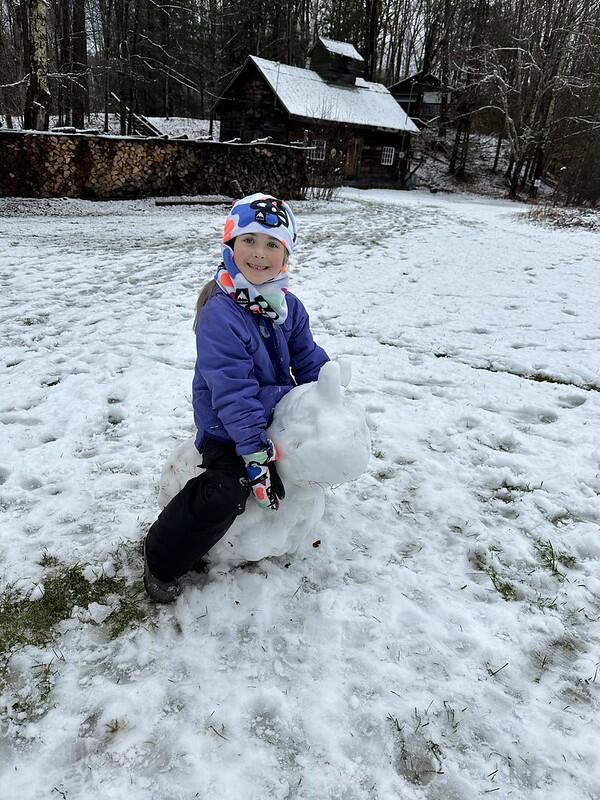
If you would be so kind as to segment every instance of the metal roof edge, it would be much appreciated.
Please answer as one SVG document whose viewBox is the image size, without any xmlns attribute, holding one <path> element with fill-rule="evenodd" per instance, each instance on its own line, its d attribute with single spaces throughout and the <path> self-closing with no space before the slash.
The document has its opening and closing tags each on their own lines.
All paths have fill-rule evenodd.
<svg viewBox="0 0 600 800">
<path fill-rule="evenodd" d="M 366 123 L 349 122 L 345 122 L 337 120 L 328 120 L 316 117 L 307 117 L 302 115 L 290 113 L 290 118 L 298 120 L 316 120 L 322 122 L 329 122 L 334 125 L 345 125 L 349 127 L 366 128 L 390 132 L 394 132 L 403 133 L 411 135 L 416 135 L 420 134 L 419 129 L 415 126 L 410 117 L 408 117 L 408 121 L 412 123 L 415 129 L 415 130 L 408 129 L 406 128 L 386 127 L 376 124 L 371 125 Z"/>
</svg>

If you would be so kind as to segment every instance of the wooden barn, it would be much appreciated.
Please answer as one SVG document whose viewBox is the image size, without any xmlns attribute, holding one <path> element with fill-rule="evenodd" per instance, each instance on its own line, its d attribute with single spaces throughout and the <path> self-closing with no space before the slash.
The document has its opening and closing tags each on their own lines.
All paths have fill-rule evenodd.
<svg viewBox="0 0 600 800">
<path fill-rule="evenodd" d="M 389 87 L 389 90 L 399 104 L 403 109 L 417 125 L 423 126 L 438 120 L 442 111 L 442 101 L 444 97 L 447 103 L 451 102 L 453 89 L 444 86 L 438 77 L 431 73 L 418 72 L 404 78 L 400 81 Z"/>
<path fill-rule="evenodd" d="M 313 148 L 308 157 L 326 173 L 328 169 L 340 171 L 345 183 L 357 186 L 397 186 L 402 184 L 407 171 L 411 136 L 419 131 L 385 86 L 363 80 L 364 61 L 352 45 L 319 37 L 311 49 L 308 68 L 294 67 L 253 56 L 249 57 L 214 107 L 213 113 L 220 118 L 220 141 L 240 140 L 244 142 L 271 137 L 275 143 L 306 143 Z"/>
</svg>

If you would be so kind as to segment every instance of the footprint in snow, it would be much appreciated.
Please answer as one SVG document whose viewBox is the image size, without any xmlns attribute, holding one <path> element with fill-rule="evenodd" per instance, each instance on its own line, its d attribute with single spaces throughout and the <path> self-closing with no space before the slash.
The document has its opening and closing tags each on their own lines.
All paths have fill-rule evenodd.
<svg viewBox="0 0 600 800">
<path fill-rule="evenodd" d="M 93 447 L 82 447 L 75 450 L 76 457 L 87 459 L 95 457 L 97 454 L 96 448 L 92 446 Z"/>
<path fill-rule="evenodd" d="M 538 348 L 540 346 L 535 343 L 518 342 L 513 343 L 509 346 L 513 349 L 518 350 L 527 348 L 534 349 Z"/>
<path fill-rule="evenodd" d="M 404 728 L 399 728 L 395 731 L 394 752 L 394 758 L 393 765 L 397 773 L 411 783 L 418 785 L 428 785 L 436 775 L 442 773 L 442 753 L 440 748 L 433 740 L 429 740 L 420 730 L 412 732 L 408 726 Z"/>
<path fill-rule="evenodd" d="M 566 408 L 576 408 L 581 406 L 585 403 L 587 398 L 581 396 L 577 394 L 571 394 L 567 395 L 561 395 L 558 399 L 558 403 L 561 407 Z"/>
<path fill-rule="evenodd" d="M 125 412 L 121 406 L 121 399 L 117 397 L 109 397 L 107 401 L 110 408 L 107 419 L 110 426 L 117 426 L 124 420 L 126 415 Z"/>
<path fill-rule="evenodd" d="M 513 415 L 521 421 L 532 424 L 550 424 L 558 421 L 558 415 L 552 410 L 540 408 L 532 406 L 523 406 L 523 407 L 513 410 Z"/>
<path fill-rule="evenodd" d="M 22 488 L 26 490 L 31 491 L 41 488 L 43 486 L 43 482 L 39 479 L 32 476 L 24 476 L 19 478 L 19 484 Z"/>
<path fill-rule="evenodd" d="M 384 391 L 391 396 L 395 396 L 414 401 L 423 399 L 423 392 L 413 388 L 409 384 L 401 387 L 385 387 Z"/>
<path fill-rule="evenodd" d="M 0 416 L 0 423 L 7 424 L 19 424 L 27 427 L 42 424 L 42 420 L 38 418 L 32 417 L 22 416 L 18 414 L 6 413 Z"/>
</svg>

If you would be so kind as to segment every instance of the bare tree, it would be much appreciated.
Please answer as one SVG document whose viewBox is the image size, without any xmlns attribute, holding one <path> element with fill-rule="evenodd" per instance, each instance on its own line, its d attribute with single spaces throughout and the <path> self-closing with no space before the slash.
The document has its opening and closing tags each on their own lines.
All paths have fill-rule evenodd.
<svg viewBox="0 0 600 800">
<path fill-rule="evenodd" d="M 46 39 L 47 35 L 47 5 L 46 0 L 29 0 L 26 7 L 24 39 L 26 58 L 29 64 L 29 77 L 26 96 L 24 114 L 24 124 L 25 128 L 37 130 L 48 130 L 50 95 L 48 83 L 48 59 Z"/>
<path fill-rule="evenodd" d="M 75 127 L 84 128 L 84 113 L 89 112 L 87 39 L 86 30 L 86 23 L 85 0 L 73 0 L 72 27 L 72 67 L 75 74 L 72 95 L 72 123 Z"/>
</svg>

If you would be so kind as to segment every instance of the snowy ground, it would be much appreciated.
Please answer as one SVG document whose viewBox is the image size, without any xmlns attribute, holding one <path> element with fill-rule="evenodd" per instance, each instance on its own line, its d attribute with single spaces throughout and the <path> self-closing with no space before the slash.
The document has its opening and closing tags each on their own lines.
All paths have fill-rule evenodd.
<svg viewBox="0 0 600 800">
<path fill-rule="evenodd" d="M 189 139 L 205 138 L 209 135 L 210 121 L 206 119 L 179 117 L 146 117 L 163 135 L 178 136 L 187 135 Z M 96 128 L 103 132 L 104 128 L 104 114 L 99 112 L 88 115 L 85 119 L 86 128 Z M 120 124 L 118 115 L 111 112 L 108 116 L 108 133 L 115 135 L 120 135 Z M 216 120 L 213 124 L 213 138 L 218 141 L 220 121 Z M 60 124 L 58 116 L 51 116 L 50 121 L 50 130 Z M 14 121 L 19 128 L 22 123 L 22 118 Z"/>
<path fill-rule="evenodd" d="M 597 233 L 532 226 L 523 206 L 463 196 L 348 190 L 332 204 L 296 204 L 303 239 L 292 269 L 294 287 L 311 312 L 315 336 L 331 355 L 352 357 L 353 393 L 366 406 L 374 449 L 368 471 L 359 481 L 329 492 L 324 519 L 304 552 L 232 570 L 213 565 L 208 574 L 190 577 L 176 606 L 154 609 L 139 595 L 143 618 L 115 638 L 104 620 L 119 601 L 117 594 L 73 611 L 49 646 L 19 648 L 0 673 L 0 797 L 134 800 L 212 798 L 467 800 L 484 796 L 535 800 L 599 798 L 598 693 L 600 586 L 600 333 L 600 247 Z M 114 574 L 139 587 L 141 562 L 137 545 L 156 514 L 157 482 L 166 454 L 191 432 L 190 386 L 194 355 L 191 318 L 197 288 L 214 272 L 223 208 L 155 208 L 151 202 L 0 201 L 1 359 L 0 484 L 2 586 L 29 593 L 51 576 L 54 561 L 81 565 L 88 579 Z"/>
<path fill-rule="evenodd" d="M 452 193 L 469 193 L 499 198 L 507 198 L 509 186 L 505 176 L 509 164 L 510 152 L 509 142 L 503 140 L 496 172 L 492 172 L 497 150 L 497 136 L 474 132 L 470 135 L 468 156 L 465 174 L 459 178 L 449 173 L 449 166 L 455 135 L 454 129 L 449 128 L 444 142 L 440 143 L 436 129 L 425 129 L 412 141 L 410 171 L 415 170 L 413 180 L 415 187 L 431 189 Z M 553 184 L 543 179 L 537 187 L 536 202 L 550 199 L 554 193 Z M 524 190 L 519 186 L 519 193 L 526 202 L 530 200 L 528 186 Z"/>
</svg>

